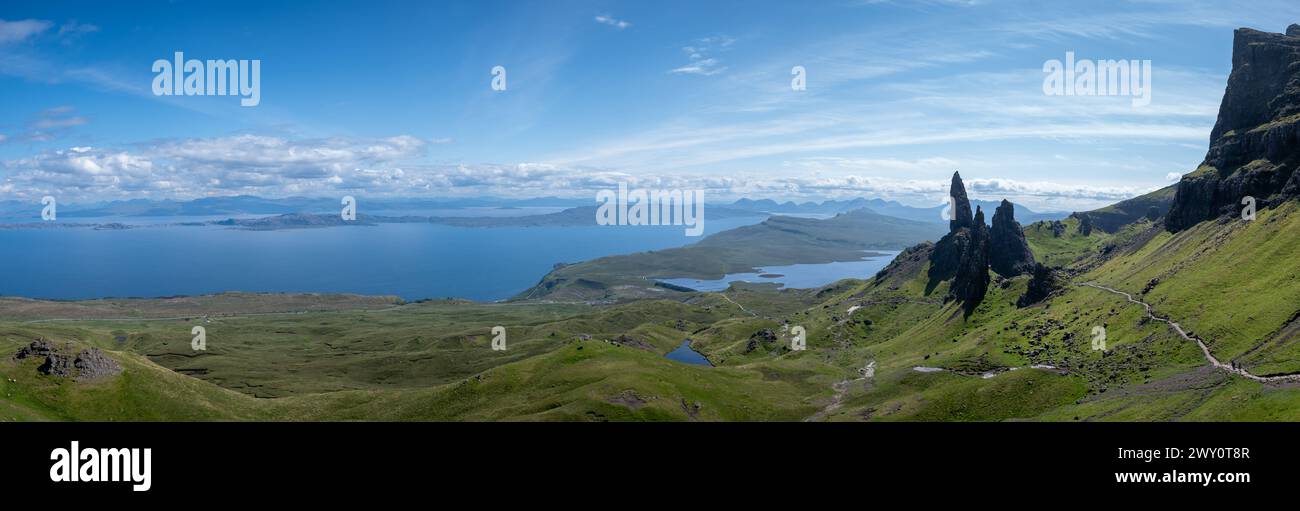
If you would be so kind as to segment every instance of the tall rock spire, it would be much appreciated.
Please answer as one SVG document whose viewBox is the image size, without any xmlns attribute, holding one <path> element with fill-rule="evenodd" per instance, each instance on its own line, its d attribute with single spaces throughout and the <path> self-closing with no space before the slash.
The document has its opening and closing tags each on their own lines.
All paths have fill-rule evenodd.
<svg viewBox="0 0 1300 511">
<path fill-rule="evenodd" d="M 959 172 L 954 172 L 950 188 L 950 201 L 951 210 L 950 233 L 962 227 L 970 227 L 973 225 L 972 214 L 969 200 L 961 178 Z"/>
<path fill-rule="evenodd" d="M 930 266 L 928 273 L 930 289 L 941 281 L 951 279 L 945 301 L 959 301 L 968 317 L 984 299 L 989 284 L 990 232 L 984 221 L 984 213 L 978 206 L 972 217 L 969 200 L 959 174 L 954 172 L 950 193 L 952 199 L 951 208 L 950 232 L 936 243 L 930 255 Z"/>
</svg>

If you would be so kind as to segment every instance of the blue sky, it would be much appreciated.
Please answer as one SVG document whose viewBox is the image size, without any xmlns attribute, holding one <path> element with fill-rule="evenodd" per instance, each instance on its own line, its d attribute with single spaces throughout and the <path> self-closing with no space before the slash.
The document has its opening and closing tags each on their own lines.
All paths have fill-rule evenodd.
<svg viewBox="0 0 1300 511">
<path fill-rule="evenodd" d="M 26 200 L 50 194 L 76 201 L 131 198 L 180 199 L 214 195 L 587 196 L 623 181 L 642 187 L 704 188 L 712 201 L 744 196 L 788 200 L 877 196 L 926 207 L 941 203 L 951 171 L 960 170 L 976 198 L 1008 198 L 1040 210 L 1084 210 L 1161 187 L 1194 168 L 1204 154 L 1228 72 L 1233 28 L 1245 26 L 1276 32 L 1300 20 L 1300 3 L 1290 1 L 1214 2 L 1196 1 L 1068 2 L 971 1 L 675 2 L 477 1 L 455 2 L 79 2 L 7 0 L 0 8 L 0 197 Z M 151 64 L 178 51 L 193 59 L 261 59 L 261 104 L 243 108 L 236 97 L 153 96 Z M 1153 67 L 1151 104 L 1136 108 L 1127 97 L 1048 96 L 1043 93 L 1043 63 L 1069 51 L 1084 59 L 1150 59 Z M 507 70 L 507 91 L 492 91 L 490 70 L 499 64 Z M 807 69 L 807 91 L 791 91 L 791 67 Z"/>
</svg>

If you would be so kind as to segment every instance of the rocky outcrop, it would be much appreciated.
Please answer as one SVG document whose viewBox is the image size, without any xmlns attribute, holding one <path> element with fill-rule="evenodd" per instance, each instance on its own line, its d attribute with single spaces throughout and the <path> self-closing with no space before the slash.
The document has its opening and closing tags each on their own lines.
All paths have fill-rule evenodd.
<svg viewBox="0 0 1300 511">
<path fill-rule="evenodd" d="M 1022 225 L 1014 219 L 1014 206 L 1008 200 L 1003 200 L 994 213 L 990 230 L 990 267 L 999 274 L 1008 277 L 1024 274 L 1032 271 L 1034 262 L 1032 253 L 1025 238 Z"/>
<path fill-rule="evenodd" d="M 1058 238 L 1062 236 L 1065 232 L 1065 225 L 1061 222 L 1057 220 L 1052 220 L 1049 225 L 1052 233 L 1053 238 Z"/>
<path fill-rule="evenodd" d="M 1093 223 L 1091 215 L 1084 213 L 1080 213 L 1076 212 L 1071 215 L 1079 220 L 1077 231 L 1080 235 L 1087 236 L 1091 235 L 1093 228 Z"/>
<path fill-rule="evenodd" d="M 962 181 L 959 172 L 954 172 L 950 188 L 951 208 L 950 233 L 964 227 L 968 228 L 972 226 L 972 219 L 971 206 Z"/>
<path fill-rule="evenodd" d="M 122 369 L 118 363 L 105 355 L 96 348 L 84 349 L 74 355 L 71 345 L 57 346 L 41 338 L 22 348 L 12 356 L 15 360 L 34 359 L 42 360 L 42 364 L 36 370 L 42 374 L 65 378 L 72 378 L 77 381 L 91 381 L 113 376 L 120 373 Z"/>
<path fill-rule="evenodd" d="M 649 351 L 656 351 L 655 346 L 649 343 L 626 334 L 623 334 L 609 341 L 612 344 L 625 347 L 629 347 Z"/>
<path fill-rule="evenodd" d="M 1251 29 L 1238 29 L 1234 35 L 1232 68 L 1205 159 L 1197 170 L 1184 176 L 1178 185 L 1173 204 L 1166 218 L 1166 229 L 1176 232 L 1202 221 L 1239 211 L 1243 197 L 1254 196 L 1258 208 L 1300 195 L 1300 179 L 1295 171 L 1300 161 L 1300 30 L 1293 24 L 1285 34 L 1263 32 Z"/>
<path fill-rule="evenodd" d="M 958 173 L 954 173 L 950 192 L 953 202 L 950 232 L 938 241 L 931 253 L 929 276 L 931 289 L 937 282 L 951 279 L 946 301 L 961 301 L 968 315 L 982 301 L 988 286 L 990 236 L 988 227 L 984 222 L 983 212 L 977 207 L 973 218 L 964 185 Z"/>
<path fill-rule="evenodd" d="M 1017 301 L 1017 306 L 1023 308 L 1043 301 L 1053 293 L 1061 288 L 1063 281 L 1054 269 L 1036 262 L 1026 291 Z"/>
<path fill-rule="evenodd" d="M 748 339 L 744 353 L 748 354 L 752 352 L 762 345 L 770 345 L 778 340 L 778 336 L 773 330 L 764 328 L 756 332 Z"/>
<path fill-rule="evenodd" d="M 968 314 L 981 302 L 987 291 L 990 279 L 989 273 L 990 263 L 990 239 L 989 230 L 984 221 L 984 214 L 978 206 L 974 218 L 974 225 L 966 231 L 970 233 L 967 247 L 950 288 L 950 298 L 961 301 L 964 305 Z"/>
</svg>

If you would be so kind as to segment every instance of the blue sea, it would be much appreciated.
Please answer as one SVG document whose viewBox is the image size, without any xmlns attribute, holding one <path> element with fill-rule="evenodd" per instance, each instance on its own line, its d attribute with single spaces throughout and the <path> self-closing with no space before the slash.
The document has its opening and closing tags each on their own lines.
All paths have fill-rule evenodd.
<svg viewBox="0 0 1300 511">
<path fill-rule="evenodd" d="M 507 228 L 470 228 L 425 224 L 385 224 L 379 225 L 269 231 L 245 231 L 216 226 L 153 226 L 124 230 L 96 230 L 85 228 L 0 230 L 0 242 L 5 255 L 0 265 L 0 295 L 52 299 L 86 299 L 106 297 L 151 297 L 206 294 L 227 291 L 351 293 L 373 295 L 396 295 L 408 300 L 451 297 L 488 301 L 510 298 L 535 284 L 557 263 L 573 263 L 604 256 L 685 246 L 703 238 L 684 236 L 683 226 L 603 226 Z M 761 221 L 761 216 L 707 221 L 705 235 Z M 99 223 L 121 219 L 59 218 L 66 222 Z M 172 217 L 167 222 L 204 220 Z"/>
</svg>

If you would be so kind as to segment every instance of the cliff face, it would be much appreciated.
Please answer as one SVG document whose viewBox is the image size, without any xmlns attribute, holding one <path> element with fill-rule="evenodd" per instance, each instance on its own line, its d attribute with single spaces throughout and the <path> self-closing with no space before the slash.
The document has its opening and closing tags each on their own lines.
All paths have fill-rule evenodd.
<svg viewBox="0 0 1300 511">
<path fill-rule="evenodd" d="M 1014 219 L 1014 207 L 1008 200 L 1003 200 L 996 209 L 992 219 L 992 225 L 990 231 L 990 267 L 1002 276 L 1011 277 L 1033 271 L 1034 260 L 1023 231 L 1021 224 Z"/>
<path fill-rule="evenodd" d="M 1300 196 L 1300 173 L 1295 172 L 1300 163 L 1300 25 L 1291 25 L 1285 34 L 1270 33 L 1244 28 L 1235 31 L 1231 72 L 1205 159 L 1197 170 L 1183 177 L 1177 187 L 1173 204 L 1166 219 L 1166 228 L 1175 232 L 1205 220 L 1239 211 L 1243 197 L 1252 195 L 1260 206 Z"/>
</svg>

